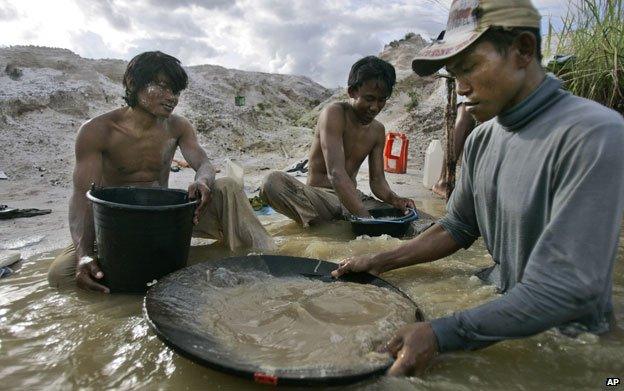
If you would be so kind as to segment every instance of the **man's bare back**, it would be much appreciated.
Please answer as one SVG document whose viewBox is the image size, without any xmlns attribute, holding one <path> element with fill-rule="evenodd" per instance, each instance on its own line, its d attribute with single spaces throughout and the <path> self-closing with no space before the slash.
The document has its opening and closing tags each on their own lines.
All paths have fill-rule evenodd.
<svg viewBox="0 0 624 391">
<path fill-rule="evenodd" d="M 383 125 L 375 120 L 366 125 L 359 122 L 351 106 L 347 103 L 337 102 L 325 108 L 322 115 L 326 115 L 328 122 L 335 123 L 344 129 L 342 135 L 342 146 L 344 153 L 344 167 L 348 175 L 357 187 L 356 177 L 361 165 L 379 143 L 384 143 L 385 134 Z M 334 188 L 328 176 L 326 161 L 321 144 L 321 120 L 315 129 L 315 136 L 309 156 L 307 185 L 328 188 Z"/>
</svg>

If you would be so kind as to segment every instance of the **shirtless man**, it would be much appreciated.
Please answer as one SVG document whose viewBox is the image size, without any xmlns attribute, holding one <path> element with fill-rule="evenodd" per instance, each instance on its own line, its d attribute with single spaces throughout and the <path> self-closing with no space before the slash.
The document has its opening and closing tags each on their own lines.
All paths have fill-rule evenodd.
<svg viewBox="0 0 624 391">
<path fill-rule="evenodd" d="M 309 171 L 306 185 L 286 173 L 277 171 L 270 173 L 264 180 L 261 193 L 275 210 L 291 218 L 303 226 L 339 218 L 349 213 L 361 217 L 370 217 L 369 209 L 381 206 L 384 202 L 402 210 L 414 207 L 414 202 L 407 198 L 400 197 L 391 190 L 385 178 L 383 167 L 383 150 L 385 142 L 385 127 L 375 118 L 383 108 L 392 91 L 395 81 L 395 71 L 392 65 L 374 56 L 368 56 L 356 62 L 351 69 L 348 81 L 348 92 L 350 99 L 348 103 L 337 102 L 329 105 L 320 114 L 311 151 L 309 155 Z M 373 193 L 381 202 L 357 190 L 356 176 L 362 163 L 368 156 L 370 187 Z"/>
<path fill-rule="evenodd" d="M 56 287 L 74 281 L 80 288 L 108 293 L 108 288 L 99 282 L 104 276 L 98 265 L 94 244 L 95 236 L 92 208 L 85 195 L 92 183 L 99 186 L 167 187 L 171 163 L 177 146 L 196 173 L 195 180 L 188 187 L 189 197 L 201 199 L 194 215 L 194 235 L 222 240 L 230 249 L 249 247 L 261 249 L 274 248 L 274 243 L 255 216 L 243 191 L 234 181 L 226 178 L 215 180 L 215 170 L 198 142 L 195 131 L 188 120 L 172 113 L 178 102 L 180 92 L 187 87 L 188 78 L 178 59 L 157 51 L 141 53 L 129 63 L 124 76 L 125 100 L 128 105 L 96 117 L 82 125 L 76 139 L 76 163 L 73 176 L 73 193 L 70 201 L 69 216 L 70 230 L 73 243 L 56 258 L 49 269 L 48 278 L 50 285 Z"/>
</svg>

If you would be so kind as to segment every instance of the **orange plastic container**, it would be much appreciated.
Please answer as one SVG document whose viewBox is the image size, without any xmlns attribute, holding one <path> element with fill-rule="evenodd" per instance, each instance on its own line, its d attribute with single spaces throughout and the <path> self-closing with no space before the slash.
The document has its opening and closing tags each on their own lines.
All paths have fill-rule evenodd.
<svg viewBox="0 0 624 391">
<path fill-rule="evenodd" d="M 384 171 L 391 173 L 405 173 L 407 166 L 408 150 L 409 140 L 405 134 L 397 132 L 390 132 L 386 134 L 386 138 L 384 150 Z"/>
</svg>

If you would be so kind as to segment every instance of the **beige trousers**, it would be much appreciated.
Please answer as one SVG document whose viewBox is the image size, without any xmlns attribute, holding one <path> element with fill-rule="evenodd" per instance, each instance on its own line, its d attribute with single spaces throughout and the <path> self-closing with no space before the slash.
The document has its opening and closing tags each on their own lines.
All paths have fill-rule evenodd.
<svg viewBox="0 0 624 391">
<path fill-rule="evenodd" d="M 193 236 L 218 240 L 231 250 L 235 250 L 243 248 L 251 248 L 261 250 L 272 250 L 276 248 L 275 243 L 257 218 L 242 188 L 230 178 L 220 178 L 215 181 L 211 192 L 212 199 L 204 214 L 200 217 L 199 222 L 193 229 Z M 77 262 L 75 248 L 72 243 L 58 255 L 50 266 L 48 273 L 48 280 L 51 286 L 56 287 L 74 282 Z"/>
<path fill-rule="evenodd" d="M 349 212 L 344 207 L 333 189 L 309 186 L 301 182 L 294 177 L 284 172 L 275 171 L 265 176 L 261 189 L 261 194 L 267 201 L 270 206 L 278 212 L 285 215 L 305 227 L 311 224 L 344 218 Z M 361 200 L 367 209 L 378 208 L 388 204 L 386 204 L 357 190 Z"/>
</svg>

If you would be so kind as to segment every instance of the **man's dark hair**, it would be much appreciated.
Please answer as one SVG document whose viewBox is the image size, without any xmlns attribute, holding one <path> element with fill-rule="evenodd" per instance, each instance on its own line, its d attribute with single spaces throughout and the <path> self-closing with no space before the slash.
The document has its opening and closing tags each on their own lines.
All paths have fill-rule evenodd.
<svg viewBox="0 0 624 391">
<path fill-rule="evenodd" d="M 388 91 L 388 96 L 390 96 L 396 81 L 396 75 L 394 67 L 389 63 L 375 56 L 367 56 L 357 61 L 351 68 L 348 79 L 348 88 L 350 89 L 357 90 L 365 81 L 373 79 L 378 80 L 384 83 Z"/>
<path fill-rule="evenodd" d="M 123 80 L 123 85 L 125 89 L 125 94 L 124 99 L 130 107 L 135 107 L 138 102 L 137 93 L 148 84 L 156 79 L 159 73 L 162 73 L 170 79 L 173 93 L 177 94 L 186 88 L 188 83 L 188 77 L 179 60 L 174 57 L 158 51 L 151 51 L 142 53 L 134 57 L 129 63 L 125 72 Z"/>
<path fill-rule="evenodd" d="M 506 28 L 495 26 L 493 26 L 484 33 L 475 43 L 484 42 L 486 41 L 492 43 L 498 52 L 502 55 L 506 55 L 510 46 L 512 45 L 514 41 L 521 33 L 528 32 L 534 35 L 536 40 L 536 57 L 540 63 L 542 59 L 541 44 L 541 34 L 539 28 L 523 27 Z"/>
</svg>

